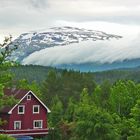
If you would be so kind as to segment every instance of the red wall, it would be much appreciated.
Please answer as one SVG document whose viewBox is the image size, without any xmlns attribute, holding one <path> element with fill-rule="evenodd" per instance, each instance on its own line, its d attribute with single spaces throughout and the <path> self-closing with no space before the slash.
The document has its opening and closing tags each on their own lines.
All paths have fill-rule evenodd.
<svg viewBox="0 0 140 140">
<path fill-rule="evenodd" d="M 24 114 L 18 114 L 18 106 L 13 110 L 11 115 L 10 116 L 9 121 L 9 125 L 7 129 L 13 130 L 14 128 L 14 121 L 21 121 L 21 129 L 33 129 L 33 121 L 36 120 L 43 120 L 43 128 L 47 128 L 47 111 L 40 103 L 32 94 L 30 94 L 31 96 L 31 100 L 27 100 L 26 96 L 24 100 L 23 98 L 23 101 L 19 104 L 21 105 L 25 105 L 25 110 Z M 40 110 L 39 114 L 33 114 L 33 105 L 40 105 Z"/>
</svg>

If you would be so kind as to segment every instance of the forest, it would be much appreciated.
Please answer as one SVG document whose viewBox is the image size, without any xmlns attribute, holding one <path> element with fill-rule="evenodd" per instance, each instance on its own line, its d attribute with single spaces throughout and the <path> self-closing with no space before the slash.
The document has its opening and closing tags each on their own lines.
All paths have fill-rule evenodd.
<svg viewBox="0 0 140 140">
<path fill-rule="evenodd" d="M 47 73 L 51 70 L 53 70 L 61 73 L 63 71 L 67 71 L 64 69 L 65 70 L 53 68 L 52 67 L 32 65 L 20 65 L 17 67 L 13 67 L 11 68 L 11 72 L 15 75 L 15 79 L 17 80 L 21 79 L 25 79 L 30 82 L 35 81 L 38 83 L 40 83 L 46 79 L 47 75 Z M 81 72 L 84 74 L 90 73 L 94 79 L 98 84 L 100 84 L 104 81 L 107 80 L 114 83 L 116 81 L 121 79 L 122 80 L 132 80 L 136 82 L 140 82 L 140 67 L 138 67 L 134 68 L 122 69 L 111 70 L 99 72 L 86 72 L 88 73 Z M 79 73 L 79 71 L 70 70 L 67 70 L 75 73 Z M 34 76 L 35 75 L 37 76 Z"/>
<path fill-rule="evenodd" d="M 100 73 L 86 73 L 76 72 L 72 70 L 59 70 L 51 68 L 47 68 L 38 66 L 22 66 L 14 62 L 9 61 L 5 58 L 10 54 L 11 50 L 10 51 L 8 47 L 5 51 L 1 51 L 0 58 L 0 109 L 5 105 L 11 105 L 16 102 L 13 97 L 5 98 L 3 91 L 3 87 L 13 87 L 27 89 L 31 90 L 50 108 L 51 112 L 48 116 L 49 125 L 50 131 L 49 135 L 46 137 L 39 140 L 140 140 L 140 82 L 137 74 L 134 78 L 132 75 L 136 73 L 131 70 L 123 71 L 112 71 Z M 7 136 L 1 135 L 0 139 L 7 140 L 13 140 L 15 139 Z M 4 125 L 2 121 L 0 121 L 0 125 Z M 137 68 L 136 72 L 139 72 L 139 68 Z M 8 43 L 7 39 L 5 42 Z"/>
<path fill-rule="evenodd" d="M 52 112 L 49 115 L 49 126 L 54 128 L 54 139 L 66 140 L 110 140 L 114 139 L 119 140 L 136 140 L 140 138 L 140 92 L 140 84 L 130 80 L 119 80 L 114 83 L 110 83 L 109 81 L 105 81 L 100 85 L 96 83 L 93 79 L 91 75 L 83 75 L 82 73 L 76 74 L 78 73 L 64 71 L 61 75 L 59 72 L 50 71 L 48 74 L 47 79 L 43 82 L 41 87 L 38 87 L 42 99 L 50 108 Z M 26 84 L 22 80 L 21 86 Z M 52 135 L 51 133 L 50 138 L 51 140 Z M 30 84 L 34 85 L 35 83 Z"/>
</svg>

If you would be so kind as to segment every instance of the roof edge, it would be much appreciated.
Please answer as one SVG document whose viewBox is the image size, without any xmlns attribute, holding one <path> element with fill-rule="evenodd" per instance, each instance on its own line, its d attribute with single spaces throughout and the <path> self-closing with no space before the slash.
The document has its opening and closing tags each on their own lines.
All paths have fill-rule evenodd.
<svg viewBox="0 0 140 140">
<path fill-rule="evenodd" d="M 8 113 L 8 114 L 12 114 L 12 112 L 19 103 L 30 93 L 44 106 L 48 113 L 50 113 L 51 112 L 49 108 L 36 96 L 33 92 L 34 91 L 29 90 L 24 96 L 25 97 L 22 97 L 18 103 L 12 107 L 12 108 Z"/>
</svg>

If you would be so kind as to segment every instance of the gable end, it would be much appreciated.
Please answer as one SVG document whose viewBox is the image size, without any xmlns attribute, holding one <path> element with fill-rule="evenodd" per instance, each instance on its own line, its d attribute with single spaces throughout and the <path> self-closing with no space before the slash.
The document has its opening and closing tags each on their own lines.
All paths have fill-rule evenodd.
<svg viewBox="0 0 140 140">
<path fill-rule="evenodd" d="M 8 114 L 12 114 L 12 112 L 24 98 L 26 98 L 29 93 L 31 93 L 39 102 L 47 111 L 49 114 L 51 112 L 50 109 L 38 98 L 31 90 L 26 93 L 28 94 L 24 94 L 26 95 L 21 99 L 20 100 L 16 105 L 12 107 L 12 108 L 8 113 Z"/>
</svg>

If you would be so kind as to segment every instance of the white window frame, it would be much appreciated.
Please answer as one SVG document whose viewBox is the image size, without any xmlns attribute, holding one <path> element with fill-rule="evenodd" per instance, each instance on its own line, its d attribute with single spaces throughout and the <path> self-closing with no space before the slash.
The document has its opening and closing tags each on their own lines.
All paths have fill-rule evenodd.
<svg viewBox="0 0 140 140">
<path fill-rule="evenodd" d="M 21 128 L 21 121 L 14 121 L 14 130 L 20 130 Z M 19 129 L 16 129 L 16 123 L 19 123 Z"/>
<path fill-rule="evenodd" d="M 40 110 L 40 105 L 33 105 L 33 114 L 39 114 Z M 34 108 L 37 107 L 38 107 L 38 112 L 34 112 Z"/>
<path fill-rule="evenodd" d="M 43 120 L 34 120 L 33 123 L 33 128 L 35 129 L 39 129 L 43 128 Z M 41 122 L 41 126 L 39 127 L 35 127 L 35 122 Z"/>
<path fill-rule="evenodd" d="M 31 95 L 27 95 L 27 100 L 31 100 Z"/>
<path fill-rule="evenodd" d="M 24 114 L 25 112 L 25 105 L 19 105 L 18 108 L 18 114 Z M 22 107 L 23 107 L 23 112 L 19 112 L 19 108 Z"/>
</svg>

